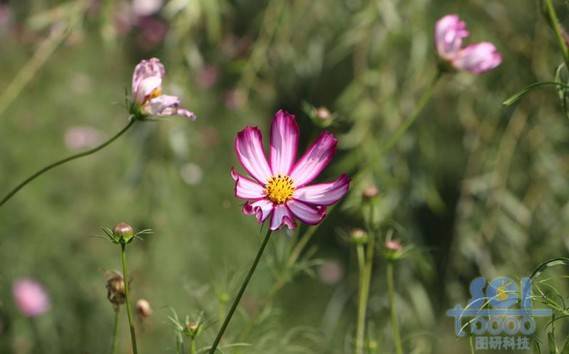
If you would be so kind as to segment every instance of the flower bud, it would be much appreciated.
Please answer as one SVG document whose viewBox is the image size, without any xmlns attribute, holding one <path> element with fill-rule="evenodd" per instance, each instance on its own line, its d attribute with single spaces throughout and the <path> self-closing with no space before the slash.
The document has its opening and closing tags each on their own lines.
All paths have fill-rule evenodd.
<svg viewBox="0 0 569 354">
<path fill-rule="evenodd" d="M 350 237 L 352 242 L 356 244 L 365 244 L 367 243 L 369 238 L 367 232 L 362 229 L 358 228 L 351 230 Z"/>
<path fill-rule="evenodd" d="M 388 260 L 393 261 L 394 261 L 398 260 L 402 258 L 404 254 L 404 250 L 402 245 L 400 241 L 391 239 L 387 239 L 384 245 L 385 250 L 384 251 L 385 258 Z"/>
<path fill-rule="evenodd" d="M 374 198 L 378 196 L 379 194 L 379 190 L 376 185 L 370 184 L 363 190 L 362 195 L 364 199 L 369 200 Z"/>
<path fill-rule="evenodd" d="M 134 231 L 133 227 L 128 224 L 124 223 L 118 223 L 113 229 L 113 235 L 122 243 L 127 243 L 131 241 L 134 236 Z"/>
<path fill-rule="evenodd" d="M 126 298 L 125 289 L 125 284 L 123 276 L 117 272 L 112 272 L 110 276 L 108 277 L 106 285 L 107 293 L 107 297 L 110 302 L 116 307 L 117 307 L 125 303 Z"/>
<path fill-rule="evenodd" d="M 147 300 L 143 299 L 139 299 L 136 304 L 136 310 L 138 315 L 142 320 L 151 316 L 153 312 L 149 302 Z"/>
</svg>

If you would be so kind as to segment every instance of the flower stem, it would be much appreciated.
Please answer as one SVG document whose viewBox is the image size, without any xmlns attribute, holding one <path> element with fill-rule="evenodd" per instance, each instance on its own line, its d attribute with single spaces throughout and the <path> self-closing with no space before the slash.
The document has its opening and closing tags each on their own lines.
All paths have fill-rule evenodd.
<svg viewBox="0 0 569 354">
<path fill-rule="evenodd" d="M 384 153 L 394 147 L 408 129 L 411 127 L 432 97 L 435 88 L 437 83 L 442 76 L 443 71 L 437 68 L 437 72 L 431 81 L 430 85 L 427 88 L 423 93 L 410 117 L 398 127 L 394 134 L 391 137 L 380 149 L 380 152 Z"/>
<path fill-rule="evenodd" d="M 371 236 L 367 247 L 365 257 L 362 244 L 357 246 L 358 262 L 360 270 L 358 309 L 356 333 L 356 354 L 363 354 L 365 346 L 365 332 L 367 312 L 367 307 L 369 296 L 373 266 L 373 262 L 375 247 L 375 237 Z"/>
<path fill-rule="evenodd" d="M 223 323 L 210 349 L 209 354 L 214 354 L 225 331 L 250 281 L 254 272 L 267 245 L 270 238 L 271 232 L 270 227 L 258 251 L 254 261 L 242 284 L 240 289 L 232 304 L 231 308 L 227 314 Z"/>
<path fill-rule="evenodd" d="M 398 322 L 396 305 L 395 300 L 394 275 L 394 267 L 393 262 L 389 261 L 387 264 L 387 282 L 389 302 L 391 315 L 391 322 L 393 335 L 393 339 L 395 344 L 397 354 L 403 354 Z"/>
<path fill-rule="evenodd" d="M 42 168 L 26 179 L 14 188 L 7 194 L 4 196 L 0 202 L 0 207 L 4 205 L 8 201 L 19 191 L 29 183 L 46 172 L 58 166 L 79 158 L 87 156 L 97 152 L 109 145 L 125 133 L 136 121 L 136 119 L 131 118 L 126 126 L 116 134 L 108 140 L 100 145 L 92 149 L 73 155 L 53 163 Z"/>
<path fill-rule="evenodd" d="M 569 70 L 569 50 L 565 41 L 563 37 L 562 31 L 563 31 L 553 4 L 551 0 L 546 0 L 545 3 L 546 9 L 558 42 L 560 48 L 562 52 L 563 58 L 566 66 Z"/>
<path fill-rule="evenodd" d="M 132 346 L 133 353 L 138 354 L 137 344 L 136 340 L 136 336 L 131 308 L 130 304 L 129 293 L 129 284 L 127 272 L 126 251 L 126 244 L 122 243 L 121 246 L 121 258 L 123 273 L 125 289 L 125 302 L 130 330 Z"/>
<path fill-rule="evenodd" d="M 118 333 L 118 329 L 120 308 L 118 306 L 115 310 L 114 323 L 113 335 L 112 340 L 111 350 L 111 354 L 115 354 L 116 352 Z"/>
</svg>

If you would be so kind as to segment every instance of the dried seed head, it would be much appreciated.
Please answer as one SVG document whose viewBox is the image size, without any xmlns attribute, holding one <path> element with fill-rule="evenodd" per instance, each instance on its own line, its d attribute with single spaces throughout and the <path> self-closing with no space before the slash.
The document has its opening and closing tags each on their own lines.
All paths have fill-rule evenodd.
<svg viewBox="0 0 569 354">
<path fill-rule="evenodd" d="M 108 278 L 106 283 L 107 295 L 108 300 L 116 307 L 117 307 L 125 303 L 126 296 L 125 293 L 125 284 L 123 276 L 117 272 L 112 272 Z"/>
<path fill-rule="evenodd" d="M 151 316 L 153 312 L 149 302 L 147 300 L 143 299 L 139 299 L 136 304 L 136 309 L 137 313 L 142 320 Z"/>
<path fill-rule="evenodd" d="M 124 223 L 119 223 L 113 228 L 113 232 L 114 236 L 123 242 L 128 243 L 134 236 L 134 230 L 132 226 L 128 224 Z"/>
</svg>

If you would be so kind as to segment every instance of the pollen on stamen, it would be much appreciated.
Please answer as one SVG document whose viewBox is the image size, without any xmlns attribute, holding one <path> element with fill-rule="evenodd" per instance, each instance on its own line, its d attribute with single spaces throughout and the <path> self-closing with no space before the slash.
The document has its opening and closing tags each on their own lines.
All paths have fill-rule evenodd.
<svg viewBox="0 0 569 354">
<path fill-rule="evenodd" d="M 289 200 L 292 196 L 295 190 L 294 184 L 292 180 L 289 176 L 283 175 L 278 174 L 278 175 L 271 177 L 267 183 L 265 189 L 266 197 L 276 204 L 282 204 Z"/>
</svg>

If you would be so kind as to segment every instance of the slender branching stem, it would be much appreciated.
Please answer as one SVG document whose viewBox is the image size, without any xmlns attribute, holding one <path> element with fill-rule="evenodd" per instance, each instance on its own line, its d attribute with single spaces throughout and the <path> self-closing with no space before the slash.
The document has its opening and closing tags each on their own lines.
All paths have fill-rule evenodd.
<svg viewBox="0 0 569 354">
<path fill-rule="evenodd" d="M 255 271 L 263 253 L 267 245 L 270 238 L 271 232 L 270 227 L 258 251 L 253 263 L 244 280 L 241 286 L 237 295 L 234 300 L 216 337 L 209 351 L 210 354 L 214 354 L 221 340 L 226 329 L 230 322 L 235 311 L 238 306 L 241 299 Z"/>
<path fill-rule="evenodd" d="M 397 314 L 396 301 L 395 289 L 394 280 L 394 265 L 392 261 L 388 261 L 386 269 L 387 273 L 387 282 L 389 303 L 391 316 L 391 323 L 393 335 L 393 338 L 397 354 L 403 354 L 403 350 L 402 345 L 400 334 Z"/>
<path fill-rule="evenodd" d="M 399 126 L 395 132 L 385 144 L 380 148 L 380 152 L 384 153 L 388 151 L 395 146 L 404 134 L 413 124 L 417 119 L 427 104 L 431 99 L 435 88 L 437 83 L 442 76 L 443 72 L 442 70 L 438 69 L 430 84 L 423 93 L 415 107 L 415 108 L 410 117 Z"/>
<path fill-rule="evenodd" d="M 126 244 L 122 242 L 121 247 L 121 259 L 123 272 L 125 291 L 125 302 L 130 331 L 131 336 L 132 348 L 134 354 L 138 354 L 136 336 L 133 318 L 130 304 L 129 291 L 129 285 L 127 269 L 126 252 Z"/>
<path fill-rule="evenodd" d="M 128 123 L 125 127 L 112 137 L 100 145 L 92 149 L 76 154 L 55 162 L 48 165 L 44 167 L 36 172 L 19 184 L 3 197 L 0 202 L 0 208 L 13 197 L 17 193 L 28 184 L 43 174 L 56 167 L 64 164 L 73 160 L 93 154 L 101 150 L 116 140 L 132 127 L 132 126 L 137 120 L 131 117 Z"/>
</svg>

